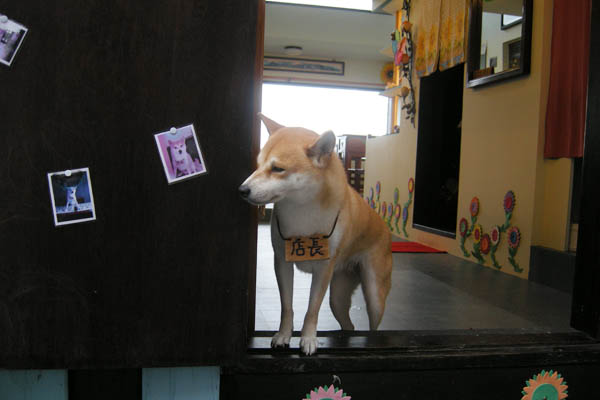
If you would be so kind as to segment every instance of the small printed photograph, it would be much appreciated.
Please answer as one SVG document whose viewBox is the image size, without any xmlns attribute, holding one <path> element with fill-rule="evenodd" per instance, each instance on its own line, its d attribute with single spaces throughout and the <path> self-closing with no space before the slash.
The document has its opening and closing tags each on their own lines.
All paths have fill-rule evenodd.
<svg viewBox="0 0 600 400">
<path fill-rule="evenodd" d="M 169 184 L 174 183 L 207 173 L 207 171 L 194 128 L 192 124 L 178 128 L 172 128 L 168 131 L 160 133 L 154 135 L 162 162 L 167 180 Z"/>
<path fill-rule="evenodd" d="M 28 30 L 22 25 L 9 19 L 4 15 L 0 15 L 0 63 L 10 66 Z"/>
<path fill-rule="evenodd" d="M 48 173 L 48 179 L 54 217 L 54 222 L 56 226 L 91 221 L 96 219 L 95 209 L 90 177 L 88 168 L 80 168 L 82 169 L 67 170 L 58 172 Z"/>
</svg>

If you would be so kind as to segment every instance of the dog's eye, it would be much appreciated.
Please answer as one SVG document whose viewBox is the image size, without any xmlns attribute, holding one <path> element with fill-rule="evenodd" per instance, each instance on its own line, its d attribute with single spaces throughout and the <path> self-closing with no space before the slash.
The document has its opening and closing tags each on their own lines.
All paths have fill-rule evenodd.
<svg viewBox="0 0 600 400">
<path fill-rule="evenodd" d="M 272 166 L 272 167 L 271 171 L 273 172 L 280 173 L 285 171 L 285 169 L 275 166 Z"/>
</svg>

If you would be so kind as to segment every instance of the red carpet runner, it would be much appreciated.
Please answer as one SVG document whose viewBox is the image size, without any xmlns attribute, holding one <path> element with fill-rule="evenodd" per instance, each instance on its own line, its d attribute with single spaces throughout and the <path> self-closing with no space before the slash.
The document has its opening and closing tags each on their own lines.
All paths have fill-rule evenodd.
<svg viewBox="0 0 600 400">
<path fill-rule="evenodd" d="M 392 242 L 392 252 L 397 253 L 446 253 L 446 251 L 439 250 L 414 242 Z"/>
</svg>

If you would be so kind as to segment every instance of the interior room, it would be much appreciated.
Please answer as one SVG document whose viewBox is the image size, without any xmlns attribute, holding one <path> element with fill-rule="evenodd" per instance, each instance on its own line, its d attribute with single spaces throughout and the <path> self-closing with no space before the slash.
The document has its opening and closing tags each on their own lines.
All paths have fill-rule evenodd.
<svg viewBox="0 0 600 400">
<path fill-rule="evenodd" d="M 91 400 L 368 399 L 555 400 L 596 398 L 600 359 L 600 63 L 600 0 L 146 0 L 0 1 L 0 329 L 0 400 Z M 247 181 L 261 165 L 264 173 L 294 190 L 251 199 Z M 281 126 L 309 128 L 288 130 L 273 157 L 259 158 L 260 150 Z M 281 218 L 273 228 L 279 259 L 275 259 L 269 222 L 273 215 Z M 339 257 L 346 263 L 342 271 L 332 271 Z M 300 257 L 282 263 L 284 253 Z"/>
<path fill-rule="evenodd" d="M 521 329 L 535 331 L 570 332 L 571 297 L 578 226 L 571 216 L 578 201 L 576 165 L 582 157 L 544 157 L 545 119 L 549 87 L 552 4 L 538 1 L 532 11 L 523 1 L 499 0 L 483 3 L 477 59 L 476 78 L 467 69 L 469 18 L 468 2 L 454 2 L 442 11 L 427 9 L 416 1 L 408 11 L 402 1 L 374 2 L 374 12 L 267 1 L 265 19 L 265 59 L 328 60 L 345 63 L 345 75 L 282 70 L 265 65 L 263 84 L 280 86 L 277 108 L 268 97 L 263 99 L 262 112 L 284 126 L 305 126 L 320 133 L 332 128 L 338 137 L 336 151 L 347 169 L 348 180 L 387 224 L 395 242 L 423 245 L 420 249 L 395 252 L 392 284 L 380 330 Z M 279 293 L 274 271 L 269 222 L 272 205 L 268 205 L 259 223 L 258 234 L 255 329 L 265 335 L 278 330 L 280 315 Z M 309 108 L 310 96 L 286 108 L 285 85 L 292 91 L 299 86 L 305 90 L 331 88 L 378 93 L 387 104 L 384 129 L 381 124 L 381 112 L 374 123 L 374 111 L 365 116 L 353 108 L 346 114 L 333 109 L 328 118 Z M 300 329 L 308 303 L 311 277 L 296 269 L 294 285 L 294 329 Z M 411 39 L 407 53 L 416 59 L 397 67 L 399 78 L 394 76 L 394 55 L 389 35 L 397 27 Z M 419 60 L 419 53 L 437 28 L 452 38 L 452 55 L 445 55 L 443 37 L 433 46 L 439 53 L 434 60 Z M 369 330 L 363 294 L 358 288 L 353 296 L 350 314 L 357 330 Z M 319 331 L 340 330 L 325 296 L 319 317 Z M 475 79 L 493 79 L 529 68 L 525 74 L 474 87 Z M 370 121 L 356 130 L 357 122 L 343 126 L 337 120 Z M 530 41 L 538 44 L 531 47 L 530 61 L 524 60 Z M 261 145 L 268 136 L 263 126 Z M 518 51 L 526 35 L 532 35 Z M 401 27 L 412 24 L 408 32 Z"/>
</svg>

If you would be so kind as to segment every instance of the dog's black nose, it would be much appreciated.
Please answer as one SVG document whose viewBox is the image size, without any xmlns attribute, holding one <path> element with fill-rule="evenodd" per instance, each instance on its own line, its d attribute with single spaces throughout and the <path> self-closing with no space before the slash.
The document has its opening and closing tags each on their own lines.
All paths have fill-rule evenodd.
<svg viewBox="0 0 600 400">
<path fill-rule="evenodd" d="M 249 195 L 251 191 L 251 189 L 244 185 L 241 185 L 238 189 L 238 190 L 240 194 L 243 198 L 247 198 Z"/>
</svg>

